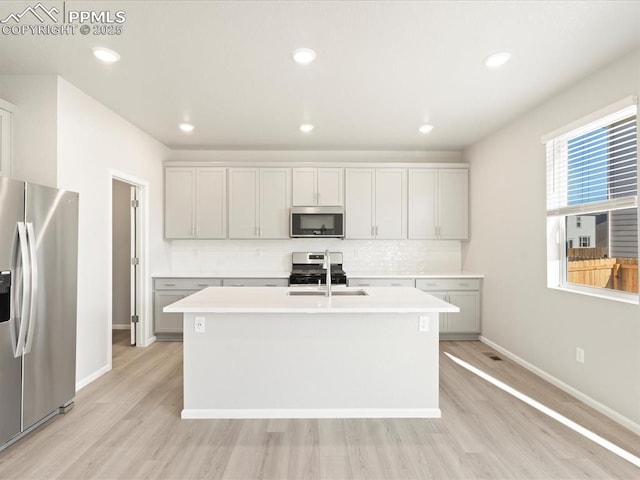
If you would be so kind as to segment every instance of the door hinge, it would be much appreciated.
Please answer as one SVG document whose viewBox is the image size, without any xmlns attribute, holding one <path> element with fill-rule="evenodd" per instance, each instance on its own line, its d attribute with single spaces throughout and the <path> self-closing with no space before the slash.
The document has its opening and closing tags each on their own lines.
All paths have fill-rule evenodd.
<svg viewBox="0 0 640 480">
<path fill-rule="evenodd" d="M 132 315 L 131 318 L 131 322 L 134 323 L 139 323 L 139 316 L 137 315 Z"/>
<path fill-rule="evenodd" d="M 131 207 L 134 208 L 138 208 L 139 206 L 139 200 L 132 200 L 131 203 Z"/>
<path fill-rule="evenodd" d="M 134 265 L 139 265 L 139 258 L 135 257 L 131 259 L 131 264 Z"/>
</svg>

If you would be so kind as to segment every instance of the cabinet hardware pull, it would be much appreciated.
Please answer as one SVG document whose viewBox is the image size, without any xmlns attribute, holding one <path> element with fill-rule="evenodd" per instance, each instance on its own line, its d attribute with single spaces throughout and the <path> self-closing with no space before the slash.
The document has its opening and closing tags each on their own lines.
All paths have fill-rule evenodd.
<svg viewBox="0 0 640 480">
<path fill-rule="evenodd" d="M 174 283 L 166 283 L 162 285 L 170 287 L 174 287 L 177 285 Z"/>
</svg>

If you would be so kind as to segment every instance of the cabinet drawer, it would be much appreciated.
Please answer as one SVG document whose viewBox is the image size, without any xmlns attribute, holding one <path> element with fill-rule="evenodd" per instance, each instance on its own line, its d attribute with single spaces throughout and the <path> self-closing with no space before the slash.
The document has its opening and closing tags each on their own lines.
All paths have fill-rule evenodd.
<svg viewBox="0 0 640 480">
<path fill-rule="evenodd" d="M 349 279 L 348 282 L 349 286 L 354 287 L 364 287 L 368 286 L 377 287 L 414 287 L 414 279 L 410 278 L 357 278 L 355 279 Z"/>
<path fill-rule="evenodd" d="M 222 285 L 226 287 L 229 286 L 236 286 L 240 287 L 245 286 L 263 286 L 284 287 L 288 286 L 288 278 L 226 278 L 222 280 Z"/>
<path fill-rule="evenodd" d="M 215 278 L 156 278 L 154 281 L 154 290 L 200 290 L 207 287 L 214 286 L 222 286 L 222 280 Z"/>
<path fill-rule="evenodd" d="M 481 279 L 459 278 L 435 278 L 433 279 L 416 279 L 416 288 L 427 291 L 435 290 L 438 291 L 463 290 L 480 290 L 481 283 Z"/>
</svg>

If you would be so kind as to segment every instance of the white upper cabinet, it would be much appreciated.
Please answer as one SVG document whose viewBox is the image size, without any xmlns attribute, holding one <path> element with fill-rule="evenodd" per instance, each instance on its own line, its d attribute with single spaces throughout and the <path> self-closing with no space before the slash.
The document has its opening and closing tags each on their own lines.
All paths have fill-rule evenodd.
<svg viewBox="0 0 640 480">
<path fill-rule="evenodd" d="M 271 238 L 289 238 L 289 221 L 291 198 L 290 168 L 229 168 L 229 238 L 240 239 Z"/>
<path fill-rule="evenodd" d="M 305 168 L 293 168 L 292 179 L 292 206 L 344 206 L 344 177 L 342 168 Z"/>
<path fill-rule="evenodd" d="M 406 194 L 406 169 L 400 168 L 354 168 L 346 170 L 346 237 L 353 239 L 399 239 L 406 238 L 407 211 L 406 206 L 407 199 Z"/>
<path fill-rule="evenodd" d="M 12 127 L 14 106 L 7 102 L 0 100 L 0 176 L 7 177 L 11 177 L 12 157 Z"/>
<path fill-rule="evenodd" d="M 464 240 L 468 239 L 468 169 L 464 168 L 438 169 L 416 168 L 408 170 L 408 238 L 413 239 L 451 239 Z"/>
<path fill-rule="evenodd" d="M 229 238 L 244 239 L 259 238 L 258 227 L 258 217 L 259 207 L 258 203 L 259 195 L 259 168 L 229 168 Z"/>
<path fill-rule="evenodd" d="M 196 237 L 214 239 L 226 238 L 227 213 L 226 202 L 227 191 L 226 190 L 226 168 L 198 168 L 196 174 L 196 224 Z"/>
<path fill-rule="evenodd" d="M 290 185 L 290 168 L 260 168 L 260 209 L 259 228 L 260 238 L 278 239 L 285 238 L 289 238 L 290 222 L 291 190 Z"/>
<path fill-rule="evenodd" d="M 165 172 L 165 238 L 170 239 L 207 238 L 226 238 L 226 168 L 166 167 Z"/>
</svg>

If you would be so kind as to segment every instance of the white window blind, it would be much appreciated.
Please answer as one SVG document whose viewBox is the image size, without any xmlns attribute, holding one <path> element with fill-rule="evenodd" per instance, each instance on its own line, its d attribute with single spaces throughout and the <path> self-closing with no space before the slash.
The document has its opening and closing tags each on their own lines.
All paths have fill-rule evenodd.
<svg viewBox="0 0 640 480">
<path fill-rule="evenodd" d="M 637 207 L 637 107 L 633 105 L 612 113 L 553 138 L 547 139 L 547 215 L 566 215 L 634 207 Z"/>
</svg>

